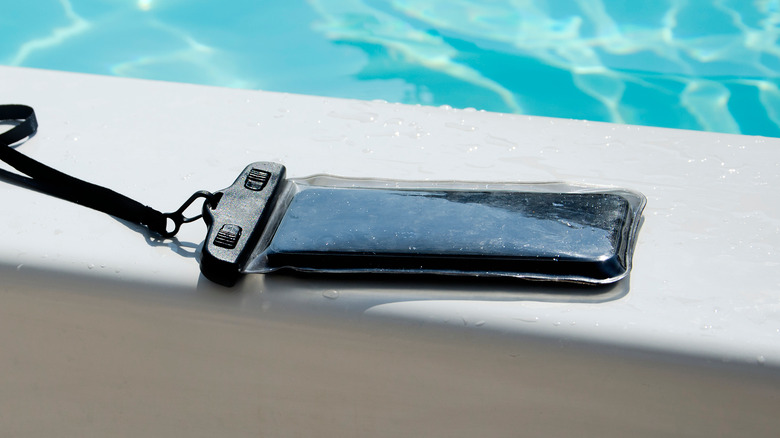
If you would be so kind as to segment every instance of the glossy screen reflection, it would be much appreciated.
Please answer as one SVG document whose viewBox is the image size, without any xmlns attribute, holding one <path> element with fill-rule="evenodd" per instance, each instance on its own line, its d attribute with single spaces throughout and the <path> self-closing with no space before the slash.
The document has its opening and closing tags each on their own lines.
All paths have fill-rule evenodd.
<svg viewBox="0 0 780 438">
<path fill-rule="evenodd" d="M 292 200 L 265 254 L 269 270 L 287 267 L 299 269 L 352 272 L 374 271 L 501 275 L 599 282 L 624 275 L 627 269 L 626 257 L 631 218 L 629 202 L 620 195 L 607 193 L 547 193 L 504 191 L 418 190 L 346 188 L 310 186 L 303 189 Z"/>
</svg>

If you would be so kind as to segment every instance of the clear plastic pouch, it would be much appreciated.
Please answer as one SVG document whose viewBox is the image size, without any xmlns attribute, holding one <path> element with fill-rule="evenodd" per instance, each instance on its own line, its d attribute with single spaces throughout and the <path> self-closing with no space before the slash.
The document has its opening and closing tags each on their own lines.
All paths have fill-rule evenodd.
<svg viewBox="0 0 780 438">
<path fill-rule="evenodd" d="M 327 273 L 410 273 L 513 277 L 526 279 L 604 284 L 614 282 L 626 276 L 631 268 L 631 259 L 645 197 L 639 193 L 628 190 L 557 183 L 542 184 L 410 181 L 399 181 L 318 176 L 286 180 L 283 166 L 273 163 L 254 163 L 246 168 L 231 187 L 222 191 L 217 206 L 205 208 L 204 215 L 211 227 L 205 243 L 201 265 L 204 275 L 217 282 L 230 285 L 242 273 L 268 273 L 283 269 Z"/>
</svg>

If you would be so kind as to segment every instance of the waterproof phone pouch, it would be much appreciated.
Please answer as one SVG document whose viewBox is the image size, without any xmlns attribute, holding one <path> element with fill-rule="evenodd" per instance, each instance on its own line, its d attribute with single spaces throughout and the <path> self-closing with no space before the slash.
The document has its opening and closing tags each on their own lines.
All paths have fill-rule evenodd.
<svg viewBox="0 0 780 438">
<path fill-rule="evenodd" d="M 329 273 L 410 273 L 515 277 L 525 279 L 603 284 L 617 281 L 628 274 L 636 235 L 645 199 L 640 193 L 627 190 L 555 183 L 531 184 L 515 183 L 421 182 L 315 176 L 299 179 L 286 179 L 284 166 L 275 163 L 259 162 L 248 166 L 231 186 L 217 193 L 217 202 L 204 205 L 204 217 L 209 227 L 201 259 L 201 271 L 207 278 L 225 285 L 233 284 L 244 273 L 268 273 L 282 269 Z"/>
</svg>

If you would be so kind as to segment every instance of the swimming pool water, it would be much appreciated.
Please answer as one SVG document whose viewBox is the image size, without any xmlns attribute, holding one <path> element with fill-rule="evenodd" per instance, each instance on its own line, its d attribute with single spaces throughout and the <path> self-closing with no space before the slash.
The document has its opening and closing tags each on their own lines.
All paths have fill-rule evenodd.
<svg viewBox="0 0 780 438">
<path fill-rule="evenodd" d="M 493 111 L 780 137 L 780 0 L 661 0 L 632 2 L 623 0 L 300 0 L 273 1 L 237 0 L 226 2 L 207 0 L 41 0 L 26 2 L 6 2 L 0 10 L 0 64 L 306 94 L 481 109 Z"/>
</svg>

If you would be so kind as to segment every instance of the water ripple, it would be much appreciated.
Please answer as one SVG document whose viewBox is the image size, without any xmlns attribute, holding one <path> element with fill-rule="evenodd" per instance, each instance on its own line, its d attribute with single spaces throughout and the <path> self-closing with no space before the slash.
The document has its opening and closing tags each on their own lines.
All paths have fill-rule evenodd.
<svg viewBox="0 0 780 438">
<path fill-rule="evenodd" d="M 415 66 L 439 72 L 461 82 L 483 87 L 486 93 L 497 93 L 503 102 L 517 101 L 524 112 L 540 115 L 560 116 L 560 107 L 576 107 L 584 111 L 584 119 L 700 129 L 734 133 L 745 132 L 780 135 L 773 91 L 777 89 L 779 59 L 780 14 L 777 0 L 746 2 L 721 0 L 705 4 L 683 0 L 636 4 L 610 0 L 544 1 L 509 0 L 486 3 L 472 0 L 392 0 L 388 2 L 369 1 L 317 0 L 312 2 L 323 17 L 320 28 L 329 39 L 362 47 L 375 65 L 383 63 L 385 58 Z M 541 83 L 556 80 L 561 92 Z M 763 127 L 755 127 L 756 109 L 763 120 Z M 515 78 L 502 76 L 502 67 L 515 73 Z M 414 84 L 418 72 L 406 76 Z M 514 108 L 500 108 L 504 111 L 518 111 Z M 445 62 L 430 63 L 434 58 Z"/>
<path fill-rule="evenodd" d="M 210 0 L 138 0 L 108 3 L 91 0 L 46 0 L 48 5 L 32 2 L 12 2 L 4 6 L 5 21 L 0 29 L 0 61 L 5 64 L 276 91 L 465 108 L 536 115 L 773 136 L 780 135 L 780 0 L 714 0 L 706 2 L 683 0 L 628 2 L 621 0 L 341 0 L 292 0 L 282 3 L 235 0 L 229 9 Z"/>
<path fill-rule="evenodd" d="M 25 42 L 20 46 L 18 51 L 8 64 L 15 66 L 19 66 L 23 65 L 26 59 L 34 52 L 57 46 L 61 44 L 66 40 L 74 36 L 84 33 L 91 27 L 90 23 L 75 13 L 72 5 L 69 0 L 58 0 L 62 6 L 64 15 L 70 22 L 68 26 L 52 28 L 50 35 Z"/>
</svg>

